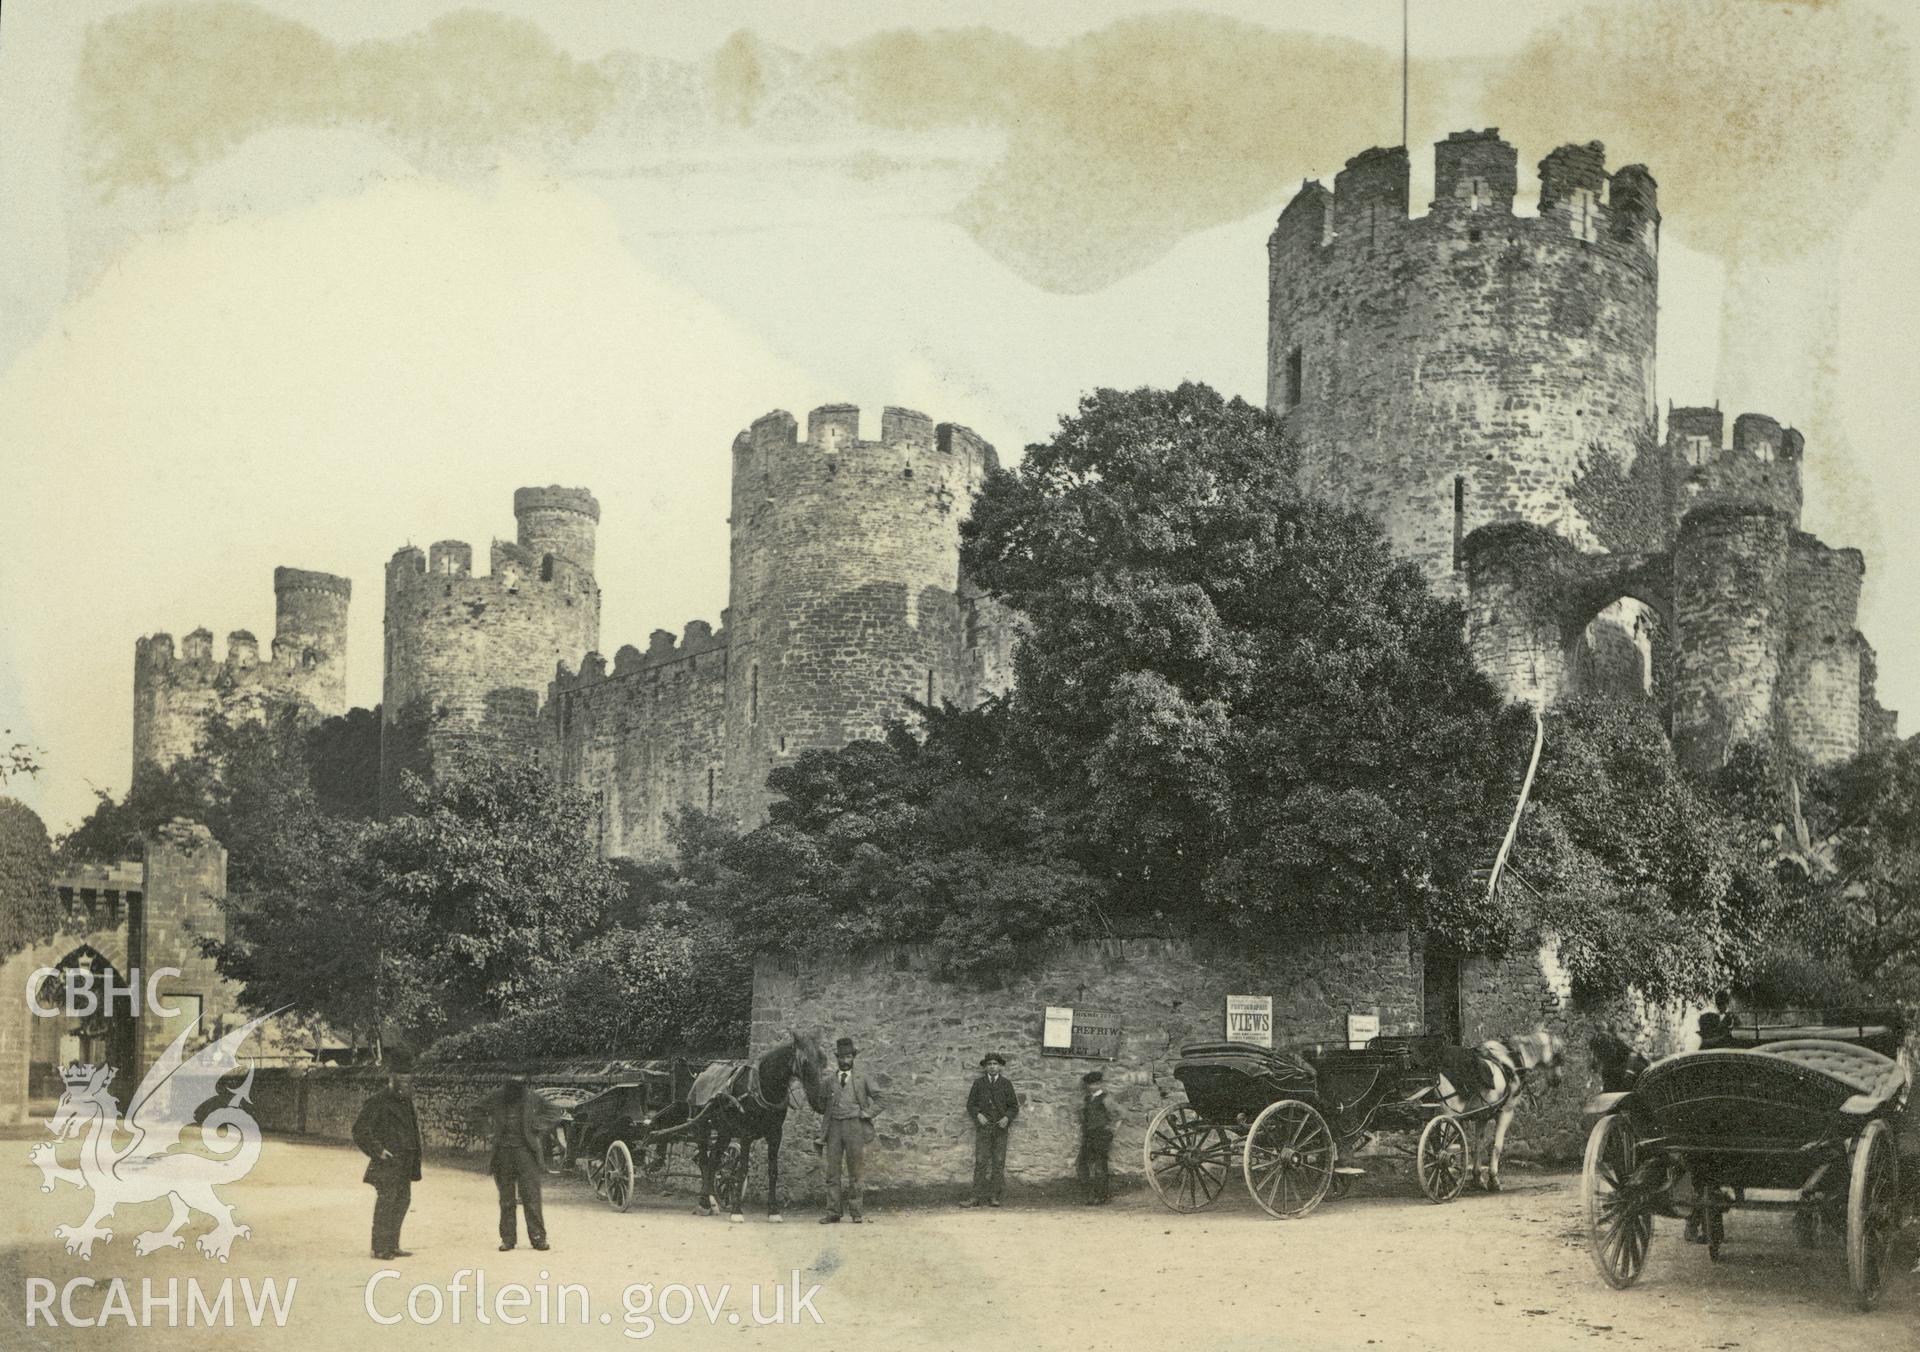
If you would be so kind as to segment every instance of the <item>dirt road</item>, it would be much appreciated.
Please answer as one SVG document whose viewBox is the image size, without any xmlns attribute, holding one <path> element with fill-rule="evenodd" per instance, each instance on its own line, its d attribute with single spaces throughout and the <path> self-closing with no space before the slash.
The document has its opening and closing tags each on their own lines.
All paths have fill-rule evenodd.
<svg viewBox="0 0 1920 1352">
<path fill-rule="evenodd" d="M 84 1219 L 86 1198 L 71 1186 L 43 1196 L 24 1135 L 0 1140 L 0 1345 L 11 1348 L 298 1348 L 302 1352 L 368 1352 L 372 1349 L 693 1347 L 1094 1349 L 1113 1348 L 1449 1349 L 1526 1352 L 1612 1343 L 1689 1352 L 1920 1348 L 1920 1281 L 1900 1267 L 1877 1313 L 1853 1311 L 1840 1251 L 1803 1252 L 1772 1217 L 1735 1215 L 1721 1265 L 1661 1221 L 1643 1285 L 1621 1294 L 1601 1285 L 1580 1242 L 1576 1177 L 1512 1172 L 1509 1192 L 1437 1207 L 1386 1179 L 1297 1222 L 1275 1222 L 1237 1199 L 1205 1215 L 1174 1216 L 1141 1192 L 1100 1210 L 1054 1204 L 975 1213 L 951 1208 L 876 1209 L 871 1225 L 821 1227 L 814 1212 L 738 1225 L 692 1217 L 679 1197 L 644 1197 L 621 1216 L 565 1181 L 549 1189 L 553 1252 L 495 1252 L 493 1186 L 482 1174 L 431 1163 L 403 1236 L 414 1257 L 383 1266 L 366 1254 L 372 1191 L 359 1183 L 360 1159 L 348 1150 L 272 1138 L 253 1174 L 225 1192 L 250 1232 L 224 1266 L 192 1250 L 208 1223 L 195 1217 L 184 1249 L 135 1257 L 134 1235 L 166 1223 L 163 1204 L 118 1217 L 90 1263 L 65 1254 L 52 1229 Z M 297 1283 L 282 1326 L 249 1327 L 245 1302 L 265 1279 Z M 228 1278 L 236 1328 L 188 1327 L 191 1277 L 208 1305 Z M 501 1289 L 516 1282 L 529 1288 L 521 1325 L 502 1324 Z"/>
</svg>

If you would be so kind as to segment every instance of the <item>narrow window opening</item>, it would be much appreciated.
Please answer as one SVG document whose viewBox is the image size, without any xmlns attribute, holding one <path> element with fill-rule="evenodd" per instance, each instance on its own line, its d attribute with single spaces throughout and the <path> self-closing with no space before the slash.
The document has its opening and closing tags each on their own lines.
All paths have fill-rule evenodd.
<svg viewBox="0 0 1920 1352">
<path fill-rule="evenodd" d="M 541 581 L 548 582 L 553 581 L 554 569 L 554 555 L 546 554 L 543 558 L 541 570 Z"/>
<path fill-rule="evenodd" d="M 707 773 L 706 800 L 706 807 L 709 812 L 713 811 L 715 794 L 715 771 L 710 767 Z"/>
<path fill-rule="evenodd" d="M 787 738 L 783 735 L 778 738 L 779 749 L 781 753 L 785 753 L 787 748 Z"/>
<path fill-rule="evenodd" d="M 1296 345 L 1287 356 L 1285 405 L 1288 410 L 1301 403 L 1303 393 L 1303 356 L 1302 349 Z"/>
<path fill-rule="evenodd" d="M 1457 570 L 1462 566 L 1464 533 L 1465 481 L 1464 476 L 1456 476 L 1453 485 L 1453 568 Z"/>
<path fill-rule="evenodd" d="M 756 723 L 758 714 L 758 670 L 756 664 L 750 668 L 749 681 L 749 720 L 750 724 Z"/>
<path fill-rule="evenodd" d="M 933 669 L 928 669 L 926 679 L 926 689 L 925 704 L 930 707 L 934 705 L 936 689 L 935 682 L 935 673 Z"/>
</svg>

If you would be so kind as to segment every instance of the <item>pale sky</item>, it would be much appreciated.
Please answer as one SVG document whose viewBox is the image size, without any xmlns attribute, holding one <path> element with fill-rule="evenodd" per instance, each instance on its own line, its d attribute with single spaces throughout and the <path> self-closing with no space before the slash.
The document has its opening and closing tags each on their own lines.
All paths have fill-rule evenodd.
<svg viewBox="0 0 1920 1352">
<path fill-rule="evenodd" d="M 1091 388 L 1201 380 L 1258 401 L 1263 388 L 1266 233 L 1297 185 L 1399 135 L 1398 5 L 1222 2 L 1184 13 L 1160 3 L 662 4 L 520 0 L 475 10 L 424 0 L 162 4 L 8 0 L 0 17 L 0 379 L 0 727 L 44 750 L 40 779 L 8 785 L 62 830 L 129 775 L 132 644 L 144 632 L 248 629 L 270 639 L 276 563 L 343 573 L 355 582 L 348 683 L 354 704 L 379 700 L 382 565 L 400 544 L 512 536 L 511 491 L 525 484 L 585 484 L 599 496 L 603 650 L 721 611 L 730 437 L 763 411 L 839 401 L 906 404 L 975 427 L 1012 459 Z M 1661 400 L 1767 412 L 1807 433 L 1808 530 L 1869 554 L 1863 630 L 1880 651 L 1882 700 L 1920 721 L 1920 642 L 1907 618 L 1920 576 L 1920 469 L 1906 442 L 1920 273 L 1913 245 L 1920 149 L 1910 114 L 1917 26 L 1905 6 L 1760 0 L 1610 0 L 1598 6 L 1414 1 L 1411 126 L 1417 203 L 1425 200 L 1432 142 L 1454 129 L 1497 125 L 1519 145 L 1524 199 L 1534 164 L 1560 141 L 1606 140 L 1611 165 L 1645 161 L 1662 185 Z"/>
</svg>

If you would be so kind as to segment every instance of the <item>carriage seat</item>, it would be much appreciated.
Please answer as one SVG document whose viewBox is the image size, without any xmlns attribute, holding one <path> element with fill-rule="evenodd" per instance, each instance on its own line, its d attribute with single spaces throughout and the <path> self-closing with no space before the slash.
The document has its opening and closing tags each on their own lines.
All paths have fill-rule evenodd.
<svg viewBox="0 0 1920 1352">
<path fill-rule="evenodd" d="M 1855 1096 L 1843 1105 L 1841 1110 L 1852 1113 L 1871 1113 L 1900 1093 L 1908 1085 L 1907 1069 L 1897 1061 L 1855 1044 L 1821 1039 L 1796 1039 L 1766 1045 L 1749 1054 L 1780 1057 L 1830 1076 L 1855 1090 Z"/>
</svg>

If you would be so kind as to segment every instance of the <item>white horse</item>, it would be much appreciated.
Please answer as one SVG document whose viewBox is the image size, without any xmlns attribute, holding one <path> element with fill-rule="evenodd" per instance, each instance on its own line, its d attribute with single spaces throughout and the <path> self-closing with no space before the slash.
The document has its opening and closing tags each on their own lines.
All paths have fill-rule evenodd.
<svg viewBox="0 0 1920 1352">
<path fill-rule="evenodd" d="M 1557 1086 L 1564 1073 L 1564 1047 L 1557 1036 L 1543 1027 L 1531 1033 L 1490 1039 L 1474 1047 L 1448 1048 L 1442 1055 L 1436 1089 L 1447 1111 L 1460 1119 L 1469 1143 L 1470 1182 L 1491 1192 L 1501 1191 L 1500 1169 L 1507 1133 L 1524 1097 L 1530 1100 L 1543 1090 Z M 1482 1178 L 1482 1142 L 1487 1142 L 1485 1182 Z M 1486 1130 L 1490 1118 L 1493 1130 Z"/>
</svg>

